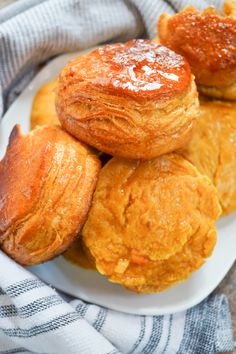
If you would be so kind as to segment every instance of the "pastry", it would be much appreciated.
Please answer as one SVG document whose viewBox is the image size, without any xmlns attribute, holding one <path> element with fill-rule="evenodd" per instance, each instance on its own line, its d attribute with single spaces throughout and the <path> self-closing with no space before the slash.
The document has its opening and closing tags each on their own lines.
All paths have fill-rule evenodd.
<svg viewBox="0 0 236 354">
<path fill-rule="evenodd" d="M 101 170 L 89 215 L 82 231 L 83 240 L 90 254 L 94 258 L 98 271 L 108 277 L 110 281 L 119 283 L 131 290 L 142 293 L 148 293 L 161 291 L 188 278 L 192 272 L 199 268 L 204 262 L 205 258 L 211 255 L 216 241 L 216 231 L 215 222 L 221 212 L 216 189 L 207 176 L 202 176 L 194 166 L 180 155 L 172 153 L 147 161 L 126 160 L 119 158 L 112 158 Z"/>
<path fill-rule="evenodd" d="M 221 102 L 206 102 L 201 104 L 200 109 L 200 115 L 196 125 L 196 128 L 192 139 L 186 148 L 181 151 L 182 155 L 195 165 L 201 173 L 206 175 L 210 178 L 217 188 L 220 202 L 224 214 L 228 214 L 234 210 L 236 210 L 236 108 L 229 104 Z"/>
<path fill-rule="evenodd" d="M 31 129 L 33 129 L 39 125 L 45 125 L 59 124 L 59 122 L 56 111 L 55 106 L 55 91 L 57 84 L 57 80 L 55 79 L 43 85 L 37 92 L 34 98 L 32 106 L 31 117 Z"/>
<path fill-rule="evenodd" d="M 158 31 L 160 42 L 183 56 L 187 59 L 196 78 L 196 82 L 200 91 L 207 95 L 223 99 L 236 100 L 236 24 L 235 9 L 233 2 L 227 1 L 224 8 L 222 17 L 214 7 L 210 7 L 201 12 L 193 7 L 189 6 L 180 12 L 172 16 L 165 13 L 160 16 L 158 24 Z"/>
<path fill-rule="evenodd" d="M 71 246 L 63 255 L 65 259 L 73 264 L 83 268 L 92 270 L 96 270 L 94 263 L 94 262 L 91 256 L 89 258 L 89 253 L 85 248 L 82 238 L 83 237 L 79 237 L 76 240 Z"/>
<path fill-rule="evenodd" d="M 198 99 L 195 84 L 188 64 L 184 58 L 161 45 L 150 41 L 141 39 L 122 43 L 111 44 L 95 50 L 86 55 L 80 56 L 68 63 L 62 71 L 59 77 L 59 82 L 56 94 L 56 107 L 60 122 L 66 130 L 80 140 L 108 154 L 137 159 L 149 159 L 174 150 L 185 145 L 190 139 L 198 108 Z"/>
<path fill-rule="evenodd" d="M 27 135 L 22 134 L 19 126 L 15 126 L 11 134 L 6 154 L 0 163 L 0 248 L 19 263 L 27 265 L 37 264 L 49 260 L 65 251 L 76 238 L 86 218 L 95 186 L 100 166 L 98 158 L 84 145 L 77 141 L 58 126 L 43 126 L 35 129 Z"/>
</svg>

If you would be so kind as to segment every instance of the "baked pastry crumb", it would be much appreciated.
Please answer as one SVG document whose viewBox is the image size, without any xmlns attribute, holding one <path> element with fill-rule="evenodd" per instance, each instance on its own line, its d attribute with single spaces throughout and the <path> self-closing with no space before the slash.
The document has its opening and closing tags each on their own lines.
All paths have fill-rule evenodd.
<svg viewBox="0 0 236 354">
<path fill-rule="evenodd" d="M 216 229 L 215 222 L 221 212 L 216 189 L 208 177 L 201 175 L 193 165 L 181 156 L 176 154 L 169 154 L 145 162 L 115 158 L 111 159 L 101 170 L 91 209 L 87 220 L 82 231 L 83 241 L 94 260 L 98 271 L 107 276 L 109 280 L 123 285 L 131 290 L 142 293 L 148 293 L 161 291 L 178 283 L 188 278 L 192 272 L 199 268 L 204 262 L 205 258 L 211 255 L 216 241 Z"/>
</svg>

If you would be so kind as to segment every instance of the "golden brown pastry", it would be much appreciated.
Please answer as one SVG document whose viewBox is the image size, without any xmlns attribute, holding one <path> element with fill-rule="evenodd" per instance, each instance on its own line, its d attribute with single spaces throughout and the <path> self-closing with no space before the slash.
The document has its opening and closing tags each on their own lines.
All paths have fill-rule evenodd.
<svg viewBox="0 0 236 354">
<path fill-rule="evenodd" d="M 207 103 L 202 103 L 200 107 L 200 114 L 193 137 L 188 146 L 182 152 L 183 156 L 193 163 L 199 170 L 202 174 L 206 174 L 210 178 L 217 188 L 220 202 L 224 214 L 227 214 L 236 209 L 236 108 L 227 103 L 213 102 L 209 102 Z"/>
<path fill-rule="evenodd" d="M 198 101 L 196 87 L 187 62 L 180 56 L 161 45 L 147 40 L 140 39 L 124 43 L 111 44 L 95 50 L 87 55 L 81 56 L 69 62 L 62 71 L 60 75 L 56 98 L 56 106 L 61 124 L 65 129 L 80 140 L 89 144 L 101 151 L 114 155 L 137 159 L 149 159 L 167 152 L 172 151 L 186 144 L 191 136 L 193 124 L 197 115 Z"/>
<path fill-rule="evenodd" d="M 221 212 L 216 189 L 207 176 L 202 176 L 194 166 L 178 154 L 168 154 L 155 159 L 143 162 L 118 158 L 111 159 L 101 170 L 91 209 L 86 223 L 82 231 L 83 241 L 95 260 L 98 271 L 108 277 L 110 281 L 122 284 L 129 289 L 137 292 L 148 293 L 161 291 L 182 281 L 203 264 L 205 258 L 211 255 L 216 241 L 216 234 L 215 221 Z"/>
<path fill-rule="evenodd" d="M 235 0 L 225 0 L 222 11 L 222 15 L 225 16 L 227 16 L 236 17 L 236 4 Z"/>
<path fill-rule="evenodd" d="M 85 248 L 85 246 L 83 242 L 82 237 L 79 237 L 64 254 L 63 256 L 65 259 L 73 264 L 86 269 L 96 270 L 92 257 L 90 257 L 88 252 Z"/>
<path fill-rule="evenodd" d="M 36 264 L 50 259 L 62 253 L 75 240 L 86 217 L 94 190 L 100 165 L 98 158 L 84 145 L 77 141 L 58 126 L 43 126 L 35 129 L 27 135 L 22 135 L 19 126 L 15 126 L 11 134 L 6 154 L 0 164 L 0 246 L 5 252 L 19 263 L 29 265 Z"/>
<path fill-rule="evenodd" d="M 31 129 L 33 129 L 39 125 L 48 125 L 59 124 L 59 122 L 56 111 L 55 106 L 55 90 L 57 86 L 57 78 L 45 84 L 40 88 L 36 94 L 32 105 L 31 118 Z"/>
<path fill-rule="evenodd" d="M 217 10 L 212 7 L 208 8 L 201 12 L 191 6 L 188 7 L 175 15 L 171 16 L 165 13 L 160 16 L 158 24 L 158 30 L 160 42 L 185 57 L 188 61 L 195 76 L 200 91 L 210 96 L 232 100 L 236 100 L 236 24 L 235 9 L 233 2 L 227 1 L 224 8 L 223 15 L 221 17 Z"/>
</svg>

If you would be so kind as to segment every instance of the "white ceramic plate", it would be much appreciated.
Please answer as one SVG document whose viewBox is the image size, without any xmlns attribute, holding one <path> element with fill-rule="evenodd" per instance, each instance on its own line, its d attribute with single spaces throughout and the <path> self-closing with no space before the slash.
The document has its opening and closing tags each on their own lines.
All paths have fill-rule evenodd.
<svg viewBox="0 0 236 354">
<path fill-rule="evenodd" d="M 108 282 L 106 278 L 93 271 L 83 269 L 72 265 L 60 257 L 50 262 L 38 266 L 30 267 L 31 271 L 43 280 L 58 289 L 87 301 L 99 304 L 110 308 L 129 313 L 147 315 L 158 315 L 172 313 L 187 309 L 197 304 L 213 291 L 226 274 L 236 259 L 236 213 L 231 215 L 220 220 L 218 224 L 218 242 L 213 254 L 202 268 L 196 272 L 185 282 L 171 289 L 158 294 L 146 295 L 139 295 L 128 291 L 119 285 Z M 71 58 L 75 57 L 79 53 L 72 53 L 60 56 L 48 63 L 38 74 L 13 104 L 5 115 L 0 127 L 0 159 L 3 156 L 8 142 L 8 138 L 13 126 L 17 123 L 21 124 L 24 133 L 29 130 L 29 117 L 33 98 L 36 92 L 41 85 L 57 76 L 60 70 Z"/>
</svg>

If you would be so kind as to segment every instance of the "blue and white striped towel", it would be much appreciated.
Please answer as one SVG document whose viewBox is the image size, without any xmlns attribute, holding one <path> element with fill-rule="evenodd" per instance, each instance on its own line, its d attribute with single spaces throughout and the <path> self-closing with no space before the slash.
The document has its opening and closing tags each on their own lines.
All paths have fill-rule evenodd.
<svg viewBox="0 0 236 354">
<path fill-rule="evenodd" d="M 72 354 L 97 354 L 134 353 L 150 354 L 155 353 L 176 354 L 206 354 L 233 350 L 233 342 L 230 315 L 227 300 L 224 295 L 212 295 L 196 307 L 182 313 L 165 316 L 134 316 L 113 311 L 77 300 L 65 301 L 58 293 L 0 252 L 0 354 L 17 353 Z M 159 14 L 164 11 L 173 13 L 189 3 L 204 7 L 211 1 L 161 0 L 36 0 L 22 0 L 0 11 L 0 56 L 1 60 L 0 81 L 0 107 L 1 115 L 29 81 L 37 70 L 39 64 L 60 53 L 81 49 L 112 40 L 124 40 L 146 34 L 151 37 L 155 35 L 155 24 Z M 220 7 L 222 0 L 215 0 L 216 5 Z"/>
<path fill-rule="evenodd" d="M 224 295 L 211 296 L 197 306 L 185 312 L 166 316 L 137 316 L 120 313 L 78 300 L 74 300 L 69 303 L 65 302 L 53 289 L 46 285 L 20 266 L 16 264 L 5 255 L 0 252 L 0 262 L 1 266 L 0 275 L 0 353 L 8 354 L 14 353 L 87 354 L 116 354 L 120 353 L 145 354 L 159 353 L 164 354 L 210 354 L 216 352 L 229 351 L 233 349 L 233 344 L 229 310 L 227 301 Z"/>
</svg>

